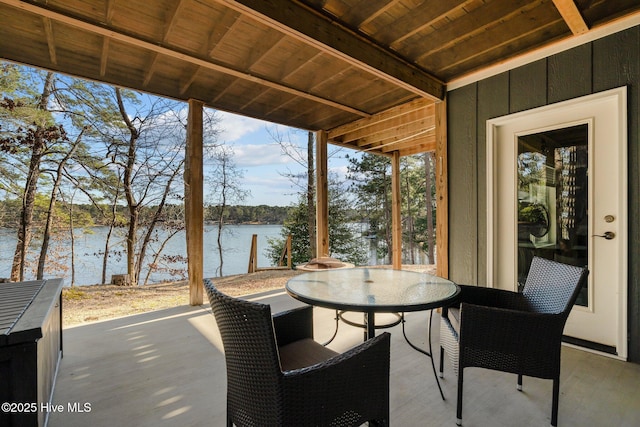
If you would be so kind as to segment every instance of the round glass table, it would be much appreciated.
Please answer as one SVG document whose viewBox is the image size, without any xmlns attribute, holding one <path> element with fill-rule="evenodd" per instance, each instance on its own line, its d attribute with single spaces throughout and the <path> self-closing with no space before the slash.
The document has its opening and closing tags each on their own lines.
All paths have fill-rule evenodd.
<svg viewBox="0 0 640 427">
<path fill-rule="evenodd" d="M 375 313 L 401 313 L 400 320 L 403 324 L 403 333 L 409 345 L 431 358 L 432 367 L 435 375 L 435 366 L 433 361 L 431 343 L 431 321 L 429 321 L 429 351 L 418 348 L 409 341 L 404 330 L 404 312 L 431 310 L 452 303 L 460 292 L 460 288 L 453 282 L 433 275 L 411 271 L 380 268 L 348 268 L 308 272 L 290 279 L 286 285 L 286 290 L 293 298 L 312 305 L 336 310 L 336 334 L 338 319 L 344 311 L 364 312 L 365 340 L 376 335 Z M 442 396 L 444 398 L 437 376 L 436 380 Z"/>
<path fill-rule="evenodd" d="M 410 271 L 379 268 L 348 268 L 308 272 L 290 279 L 286 285 L 287 292 L 293 297 L 308 304 L 340 310 L 368 313 L 381 313 L 419 311 L 442 307 L 455 298 L 459 292 L 458 286 L 448 280 L 432 275 Z"/>
</svg>

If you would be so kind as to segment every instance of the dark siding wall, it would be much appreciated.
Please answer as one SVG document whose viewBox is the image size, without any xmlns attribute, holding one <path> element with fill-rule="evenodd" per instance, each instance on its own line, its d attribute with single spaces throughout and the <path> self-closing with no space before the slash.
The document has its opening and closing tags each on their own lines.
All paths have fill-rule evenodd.
<svg viewBox="0 0 640 427">
<path fill-rule="evenodd" d="M 486 285 L 486 120 L 493 118 L 626 85 L 628 89 L 629 149 L 629 330 L 630 337 L 629 359 L 640 363 L 640 221 L 640 161 L 640 27 L 635 27 L 593 42 L 583 45 L 479 82 L 448 92 L 449 197 L 450 277 L 456 282 Z"/>
<path fill-rule="evenodd" d="M 478 146 L 474 144 L 448 144 L 449 187 L 456 189 L 456 194 L 449 194 L 449 239 L 450 243 L 449 256 L 449 277 L 457 277 L 458 283 L 477 283 L 477 255 L 478 243 L 477 232 L 479 225 L 478 221 L 477 190 Z M 477 85 L 470 85 L 449 94 L 448 103 L 448 117 L 472 118 L 477 116 L 476 110 L 477 100 Z M 450 127 L 448 122 L 448 140 L 463 141 L 475 141 L 477 134 L 477 120 L 463 120 Z"/>
</svg>

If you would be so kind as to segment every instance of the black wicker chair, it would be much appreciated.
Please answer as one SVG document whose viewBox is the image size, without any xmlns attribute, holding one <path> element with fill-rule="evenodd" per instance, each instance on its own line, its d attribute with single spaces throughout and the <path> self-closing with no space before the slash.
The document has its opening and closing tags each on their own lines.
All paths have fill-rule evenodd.
<svg viewBox="0 0 640 427">
<path fill-rule="evenodd" d="M 313 340 L 313 313 L 311 305 L 272 316 L 270 306 L 230 297 L 218 291 L 210 280 L 206 279 L 204 283 L 223 342 L 227 371 L 227 426 L 358 426 L 364 424 L 387 426 L 389 422 L 389 390 L 390 334 L 384 333 L 342 354 L 336 353 Z"/>
<path fill-rule="evenodd" d="M 561 348 L 562 333 L 568 316 L 580 290 L 586 282 L 588 272 L 586 268 L 572 266 L 534 256 L 522 294 L 498 289 L 462 285 L 459 297 L 460 307 L 443 309 L 440 334 L 441 349 L 440 372 L 442 377 L 444 353 L 448 353 L 454 372 L 458 373 L 457 414 L 457 424 L 462 425 L 463 372 L 465 367 L 479 367 L 518 374 L 518 390 L 522 390 L 522 375 L 553 380 L 551 426 L 557 426 Z"/>
</svg>

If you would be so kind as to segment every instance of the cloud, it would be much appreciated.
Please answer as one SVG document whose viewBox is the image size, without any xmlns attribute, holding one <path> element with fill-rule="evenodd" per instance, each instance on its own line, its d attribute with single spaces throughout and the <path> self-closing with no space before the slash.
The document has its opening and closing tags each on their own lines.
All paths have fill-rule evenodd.
<svg viewBox="0 0 640 427">
<path fill-rule="evenodd" d="M 271 124 L 264 121 L 242 116 L 220 111 L 216 113 L 221 119 L 219 126 L 222 131 L 219 137 L 219 141 L 224 142 L 237 142 L 245 136 L 265 128 Z"/>
<path fill-rule="evenodd" d="M 289 156 L 282 154 L 280 147 L 276 144 L 272 143 L 267 143 L 263 144 L 253 144 L 233 145 L 233 158 L 237 166 L 242 167 L 246 167 L 267 166 L 271 165 L 276 166 L 280 166 L 293 163 L 293 160 Z"/>
</svg>

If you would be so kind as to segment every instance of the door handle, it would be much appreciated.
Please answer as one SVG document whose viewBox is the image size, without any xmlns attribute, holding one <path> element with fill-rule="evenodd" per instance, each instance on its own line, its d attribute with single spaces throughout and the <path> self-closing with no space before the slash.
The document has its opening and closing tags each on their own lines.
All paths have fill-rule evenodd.
<svg viewBox="0 0 640 427">
<path fill-rule="evenodd" d="M 603 235 L 595 235 L 592 237 L 601 237 L 607 240 L 611 240 L 615 238 L 615 233 L 610 231 L 606 231 Z"/>
</svg>

